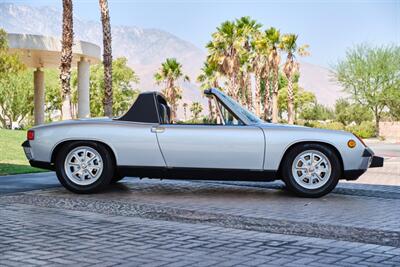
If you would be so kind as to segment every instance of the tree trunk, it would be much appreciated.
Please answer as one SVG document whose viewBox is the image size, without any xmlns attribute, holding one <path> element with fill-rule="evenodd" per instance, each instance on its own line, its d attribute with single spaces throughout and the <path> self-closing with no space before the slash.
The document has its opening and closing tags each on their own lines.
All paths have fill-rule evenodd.
<svg viewBox="0 0 400 267">
<path fill-rule="evenodd" d="M 101 13 L 101 17 L 103 32 L 103 54 L 104 76 L 104 100 L 103 98 L 104 112 L 105 116 L 111 117 L 113 114 L 113 100 L 112 77 L 112 48 L 111 46 L 112 42 L 110 20 L 108 2 L 107 0 L 99 0 L 100 9 Z"/>
<path fill-rule="evenodd" d="M 264 100 L 264 120 L 269 120 L 271 115 L 270 112 L 272 103 L 270 102 L 271 98 L 270 93 L 270 81 L 268 76 L 265 81 L 265 85 Z"/>
<path fill-rule="evenodd" d="M 292 75 L 286 78 L 288 78 L 288 88 L 287 86 L 288 94 L 288 123 L 290 124 L 294 124 L 294 103 L 293 86 Z"/>
<path fill-rule="evenodd" d="M 6 128 L 7 126 L 7 122 L 6 124 L 5 118 L 4 120 L 1 116 L 0 119 L 0 121 L 2 125 L 2 128 Z"/>
<path fill-rule="evenodd" d="M 246 90 L 247 106 L 249 111 L 254 112 L 253 97 L 252 91 L 251 78 L 248 74 L 247 76 L 246 83 Z"/>
<path fill-rule="evenodd" d="M 73 36 L 73 15 L 72 11 L 73 9 L 72 0 L 63 0 L 63 13 L 62 36 L 62 46 L 60 68 L 60 77 L 62 89 L 62 109 L 61 111 L 63 120 L 67 120 L 72 118 L 71 109 L 71 91 L 70 87 L 71 71 L 72 56 Z"/>
<path fill-rule="evenodd" d="M 213 121 L 215 116 L 214 117 L 214 112 L 212 104 L 212 100 L 211 97 L 207 97 L 208 99 L 208 106 L 210 114 L 210 118 L 212 122 Z"/>
<path fill-rule="evenodd" d="M 261 88 L 260 79 L 259 75 L 256 75 L 255 80 L 255 99 L 254 103 L 255 105 L 255 114 L 259 117 L 261 117 Z"/>
<path fill-rule="evenodd" d="M 236 76 L 234 73 L 232 76 L 231 74 L 229 81 L 230 79 L 229 86 L 228 95 L 237 101 L 240 102 L 238 98 L 237 81 Z"/>
<path fill-rule="evenodd" d="M 278 71 L 274 71 L 273 80 L 272 100 L 272 122 L 277 123 L 278 121 L 278 110 L 279 112 L 278 105 L 278 99 L 279 81 L 279 73 Z"/>
<path fill-rule="evenodd" d="M 378 137 L 379 137 L 379 128 L 380 130 L 379 124 L 380 120 L 380 116 L 377 109 L 375 111 L 374 109 L 375 123 L 375 136 Z"/>
</svg>

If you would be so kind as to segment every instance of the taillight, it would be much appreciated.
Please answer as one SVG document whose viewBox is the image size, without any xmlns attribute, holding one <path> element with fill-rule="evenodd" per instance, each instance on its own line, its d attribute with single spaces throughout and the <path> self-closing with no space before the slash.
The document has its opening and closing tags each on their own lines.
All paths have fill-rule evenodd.
<svg viewBox="0 0 400 267">
<path fill-rule="evenodd" d="M 27 139 L 30 140 L 34 140 L 34 131 L 32 130 L 28 130 L 27 135 Z"/>
</svg>

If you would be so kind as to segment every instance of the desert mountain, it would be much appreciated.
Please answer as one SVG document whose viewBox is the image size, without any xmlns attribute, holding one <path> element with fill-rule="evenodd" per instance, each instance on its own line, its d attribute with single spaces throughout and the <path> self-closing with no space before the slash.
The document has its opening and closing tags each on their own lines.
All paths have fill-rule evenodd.
<svg viewBox="0 0 400 267">
<path fill-rule="evenodd" d="M 128 59 L 128 64 L 133 68 L 140 78 L 140 83 L 138 87 L 142 90 L 148 90 L 161 89 L 154 84 L 153 76 L 166 57 L 175 57 L 182 63 L 184 71 L 190 77 L 192 82 L 181 84 L 184 89 L 184 102 L 198 101 L 205 102 L 195 81 L 206 55 L 202 50 L 191 43 L 181 39 L 170 33 L 157 29 L 147 29 L 130 26 L 112 26 L 113 54 L 114 58 L 123 56 Z M 22 33 L 37 34 L 60 37 L 61 33 L 61 11 L 51 7 L 33 7 L 28 5 L 4 3 L 0 3 L 0 27 L 11 33 Z M 316 65 L 302 62 L 300 69 L 301 73 L 300 86 L 315 93 L 319 102 L 326 105 L 332 106 L 337 98 L 342 95 L 340 86 L 331 81 L 329 70 Z M 74 30 L 76 39 L 102 44 L 102 34 L 100 22 L 86 21 L 79 18 L 74 18 Z"/>
</svg>

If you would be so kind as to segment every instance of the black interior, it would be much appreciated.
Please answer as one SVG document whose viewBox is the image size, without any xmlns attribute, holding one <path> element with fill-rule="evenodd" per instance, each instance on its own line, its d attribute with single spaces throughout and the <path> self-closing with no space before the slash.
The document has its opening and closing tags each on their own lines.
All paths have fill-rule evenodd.
<svg viewBox="0 0 400 267">
<path fill-rule="evenodd" d="M 158 108 L 160 120 L 161 125 L 162 124 L 170 124 L 171 122 L 171 111 L 166 101 L 161 95 L 157 95 Z"/>
<path fill-rule="evenodd" d="M 165 118 L 163 120 L 169 121 L 169 111 L 168 113 L 169 108 L 165 100 L 162 95 L 157 92 L 149 92 L 140 94 L 130 109 L 122 116 L 115 119 L 122 121 L 140 122 L 147 123 L 161 123 L 161 118 Z M 166 117 L 161 115 L 160 110 L 163 110 L 166 109 Z M 166 106 L 165 108 L 159 106 L 158 101 Z"/>
</svg>

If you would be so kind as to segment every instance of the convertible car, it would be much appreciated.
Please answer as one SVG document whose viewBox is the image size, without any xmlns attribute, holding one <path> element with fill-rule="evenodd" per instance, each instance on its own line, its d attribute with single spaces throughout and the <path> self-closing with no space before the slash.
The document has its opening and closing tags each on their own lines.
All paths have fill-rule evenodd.
<svg viewBox="0 0 400 267">
<path fill-rule="evenodd" d="M 287 188 L 299 196 L 308 197 L 320 197 L 332 191 L 340 179 L 355 180 L 370 167 L 383 167 L 383 158 L 375 156 L 372 150 L 366 146 L 360 138 L 348 132 L 319 129 L 270 123 L 266 123 L 242 107 L 228 96 L 216 89 L 209 89 L 204 92 L 207 97 L 211 97 L 217 112 L 217 119 L 201 124 L 188 124 L 172 121 L 170 109 L 164 96 L 157 92 L 147 92 L 140 94 L 133 105 L 126 114 L 118 118 L 105 118 L 83 119 L 58 122 L 34 127 L 27 132 L 27 140 L 22 145 L 29 161 L 32 166 L 56 171 L 57 177 L 63 186 L 75 193 L 93 193 L 105 188 L 111 183 L 116 182 L 127 176 L 167 179 L 203 179 L 226 180 L 267 181 L 279 179 L 283 180 Z"/>
</svg>

